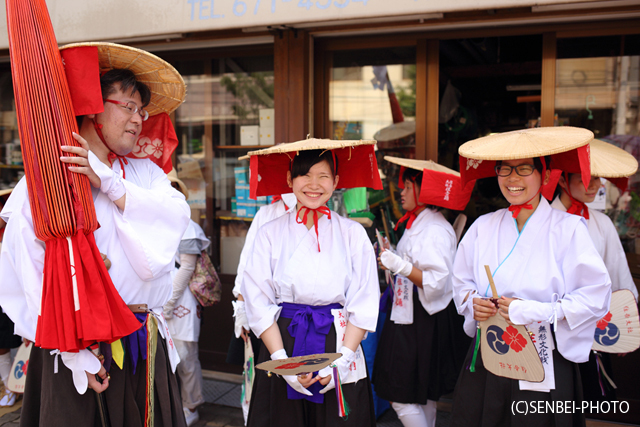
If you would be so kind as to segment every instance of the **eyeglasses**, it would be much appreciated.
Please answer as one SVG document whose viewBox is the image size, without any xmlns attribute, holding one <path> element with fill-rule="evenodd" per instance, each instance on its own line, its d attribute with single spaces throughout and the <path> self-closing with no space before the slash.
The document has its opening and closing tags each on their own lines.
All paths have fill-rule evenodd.
<svg viewBox="0 0 640 427">
<path fill-rule="evenodd" d="M 535 166 L 530 164 L 522 164 L 517 166 L 501 165 L 495 165 L 495 171 L 496 175 L 502 177 L 506 177 L 510 176 L 514 168 L 518 176 L 528 176 L 532 175 L 535 170 Z"/>
<path fill-rule="evenodd" d="M 150 117 L 147 111 L 143 109 L 138 107 L 134 102 L 124 102 L 110 99 L 106 99 L 103 101 L 108 102 L 121 106 L 125 109 L 132 115 L 139 113 L 143 121 L 145 121 Z"/>
</svg>

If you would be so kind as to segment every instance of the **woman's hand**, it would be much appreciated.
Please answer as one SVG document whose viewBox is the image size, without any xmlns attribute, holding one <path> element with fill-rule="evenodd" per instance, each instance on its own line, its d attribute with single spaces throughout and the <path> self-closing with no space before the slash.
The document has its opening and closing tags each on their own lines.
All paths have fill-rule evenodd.
<svg viewBox="0 0 640 427">
<path fill-rule="evenodd" d="M 477 297 L 473 299 L 474 319 L 479 322 L 487 320 L 499 312 L 496 308 L 494 303 L 490 300 Z"/>
<path fill-rule="evenodd" d="M 306 374 L 300 374 L 296 377 L 298 377 L 298 381 L 304 388 L 308 388 L 309 387 L 316 382 L 320 380 L 320 376 L 313 377 L 313 373 L 308 373 Z"/>
<path fill-rule="evenodd" d="M 503 296 L 501 296 L 498 300 L 498 306 L 500 315 L 506 320 L 508 324 L 513 325 L 513 324 L 510 319 L 509 314 L 509 307 L 510 303 L 516 299 L 514 298 L 507 298 Z"/>
</svg>

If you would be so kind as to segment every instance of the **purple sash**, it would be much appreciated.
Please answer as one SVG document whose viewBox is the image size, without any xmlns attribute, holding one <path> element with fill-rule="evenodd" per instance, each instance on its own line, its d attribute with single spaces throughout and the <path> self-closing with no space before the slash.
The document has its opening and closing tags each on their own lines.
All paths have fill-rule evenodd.
<svg viewBox="0 0 640 427">
<path fill-rule="evenodd" d="M 294 346 L 292 355 L 289 357 L 303 356 L 313 354 L 320 354 L 325 352 L 325 346 L 326 336 L 330 329 L 334 319 L 331 313 L 331 309 L 341 309 L 343 305 L 336 303 L 323 306 L 313 306 L 302 304 L 286 303 L 282 303 L 281 317 L 292 319 L 287 329 L 290 334 L 294 339 Z M 323 403 L 324 399 L 324 395 L 318 392 L 324 388 L 318 381 L 307 389 L 314 394 L 309 396 L 297 392 L 287 384 L 288 399 L 305 399 L 315 403 Z M 313 375 L 317 375 L 316 371 Z"/>
</svg>

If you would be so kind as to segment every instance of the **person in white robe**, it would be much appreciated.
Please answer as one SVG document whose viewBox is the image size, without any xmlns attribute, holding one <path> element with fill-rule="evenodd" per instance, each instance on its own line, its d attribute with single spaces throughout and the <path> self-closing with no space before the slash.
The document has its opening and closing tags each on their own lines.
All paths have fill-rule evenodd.
<svg viewBox="0 0 640 427">
<path fill-rule="evenodd" d="M 245 342 L 248 338 L 248 333 L 250 329 L 246 316 L 246 311 L 244 305 L 244 299 L 241 293 L 241 285 L 243 280 L 247 262 L 251 255 L 254 241 L 258 231 L 263 225 L 288 213 L 294 210 L 297 202 L 294 193 L 282 194 L 280 199 L 269 205 L 261 207 L 253 219 L 247 233 L 242 251 L 240 257 L 234 287 L 232 291 L 233 295 L 237 300 L 232 302 L 234 310 L 234 330 L 236 338 L 242 338 Z M 253 350 L 258 351 L 258 349 Z"/>
<path fill-rule="evenodd" d="M 589 234 L 608 271 L 611 278 L 613 292 L 623 289 L 631 290 L 637 302 L 638 292 L 630 271 L 627 259 L 616 228 L 610 218 L 602 212 L 589 208 L 586 204 L 594 201 L 601 186 L 600 176 L 620 179 L 625 176 L 633 175 L 637 171 L 638 161 L 626 151 L 600 140 L 595 140 L 590 143 L 592 176 L 588 186 L 584 186 L 580 174 L 565 174 L 559 178 L 559 193 L 551 205 L 555 209 L 584 217 L 587 223 Z M 590 352 L 589 361 L 580 364 L 585 400 L 591 401 L 608 400 L 616 400 L 615 379 L 613 373 L 612 354 L 594 351 Z"/>
<path fill-rule="evenodd" d="M 457 241 L 454 229 L 441 213 L 418 201 L 423 175 L 421 170 L 405 169 L 403 175 L 404 188 L 401 194 L 402 207 L 407 213 L 399 221 L 409 220 L 395 251 L 384 250 L 380 257 L 381 267 L 395 273 L 394 295 L 391 299 L 391 312 L 385 322 L 378 346 L 372 379 L 377 394 L 390 402 L 405 427 L 435 427 L 437 410 L 436 404 L 441 395 L 453 391 L 445 385 L 445 375 L 450 374 L 450 383 L 455 385 L 455 371 L 451 349 L 446 341 L 455 339 L 453 335 L 442 336 L 451 324 L 448 311 L 452 298 L 451 272 Z M 447 347 L 446 356 L 439 358 L 441 348 Z M 452 315 L 458 317 L 451 303 Z"/>
<path fill-rule="evenodd" d="M 143 121 L 143 108 L 149 101 L 149 89 L 136 81 L 134 73 L 127 70 L 112 70 L 101 76 L 102 82 L 112 82 L 103 88 L 106 92 L 103 96 L 123 103 L 132 102 L 139 108 L 134 113 L 118 104 L 105 101 L 103 113 L 85 117 L 80 128 L 80 135 L 73 135 L 83 148 L 63 147 L 63 151 L 75 153 L 77 157 L 61 157 L 73 172 L 87 175 L 92 185 L 96 215 L 100 226 L 94 233 L 97 247 L 112 263 L 109 273 L 116 289 L 126 304 L 145 304 L 159 319 L 158 351 L 156 358 L 156 384 L 160 384 L 164 398 L 157 402 L 165 425 L 185 426 L 184 415 L 180 403 L 174 371 L 179 359 L 162 314 L 162 308 L 171 295 L 175 254 L 189 219 L 189 208 L 182 194 L 172 188 L 164 172 L 148 159 L 128 159 L 126 164 L 118 161 L 110 162 L 107 155 L 113 151 L 122 157 L 133 149 Z M 126 357 L 122 368 L 112 363 L 109 377 L 98 359 L 88 349 L 76 353 L 58 353 L 32 348 L 21 422 L 22 426 L 45 426 L 92 425 L 97 412 L 95 394 L 86 393 L 88 386 L 99 393 L 104 392 L 112 424 L 117 425 L 127 418 L 133 423 L 145 409 L 130 406 L 131 401 L 122 397 L 132 374 Z M 26 181 L 23 177 L 16 187 L 12 196 L 0 215 L 7 223 L 0 261 L 0 292 L 3 308 L 16 324 L 16 333 L 34 342 L 41 296 L 45 244 L 35 237 Z M 102 133 L 109 141 L 110 146 L 98 134 L 93 124 L 93 119 L 103 124 Z M 96 374 L 100 375 L 102 382 L 97 381 Z"/>
<path fill-rule="evenodd" d="M 552 352 L 545 366 L 545 382 L 529 383 L 496 376 L 483 368 L 481 354 L 476 359 L 475 372 L 471 372 L 468 366 L 462 370 L 456 389 L 452 417 L 452 426 L 525 425 L 547 425 L 566 426 L 584 423 L 584 414 L 551 413 L 525 414 L 511 413 L 512 401 L 581 401 L 579 372 L 576 364 L 588 360 L 596 323 L 608 310 L 611 292 L 611 283 L 605 267 L 590 238 L 584 219 L 552 209 L 547 201 L 539 195 L 542 183 L 548 181 L 548 174 L 539 158 L 497 161 L 496 172 L 500 189 L 512 207 L 482 216 L 475 221 L 460 243 L 453 267 L 453 294 L 459 313 L 465 316 L 465 332 L 471 337 L 476 336 L 477 323 L 497 314 L 513 324 L 539 327 L 542 321 L 553 324 L 544 326 L 548 332 L 553 330 L 553 340 L 548 343 Z M 491 296 L 485 265 L 489 265 L 500 296 L 497 307 L 485 297 Z M 470 363 L 474 348 L 473 344 L 466 359 Z"/>
<path fill-rule="evenodd" d="M 352 426 L 375 425 L 371 388 L 360 343 L 367 331 L 375 331 L 378 314 L 379 285 L 373 248 L 363 227 L 356 222 L 341 217 L 324 206 L 340 181 L 330 150 L 300 151 L 294 158 L 288 181 L 297 199 L 296 209 L 262 226 L 257 233 L 241 286 L 249 325 L 252 331 L 263 340 L 263 347 L 257 362 L 282 359 L 296 355 L 297 347 L 306 347 L 304 354 L 338 352 L 343 355 L 335 363 L 339 372 L 343 393 L 352 410 L 346 419 L 339 419 L 337 402 L 333 392 L 324 394 L 336 387 L 331 368 L 327 367 L 317 373 L 299 376 L 269 377 L 264 372 L 257 369 L 248 420 L 249 427 L 315 424 L 321 426 L 343 425 Z M 308 335 L 297 339 L 292 331 L 300 330 L 306 320 L 315 325 L 314 339 Z"/>
<path fill-rule="evenodd" d="M 253 219 L 247 233 L 239 261 L 234 287 L 232 292 L 237 301 L 232 301 L 234 312 L 234 335 L 231 339 L 227 356 L 227 363 L 243 365 L 246 356 L 244 343 L 251 338 L 251 348 L 255 354 L 260 354 L 261 342 L 255 335 L 250 333 L 250 327 L 247 320 L 244 299 L 241 293 L 241 287 L 247 262 L 251 254 L 257 231 L 265 224 L 295 209 L 297 201 L 294 193 L 286 193 L 269 205 L 261 207 Z M 249 408 L 249 400 L 245 397 L 250 394 L 246 394 L 242 402 L 243 415 L 246 424 Z"/>
</svg>

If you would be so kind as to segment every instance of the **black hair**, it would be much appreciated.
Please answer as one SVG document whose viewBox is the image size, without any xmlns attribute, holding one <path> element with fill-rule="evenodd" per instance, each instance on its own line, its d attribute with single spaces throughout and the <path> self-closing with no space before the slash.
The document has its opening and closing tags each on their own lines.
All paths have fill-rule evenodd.
<svg viewBox="0 0 640 427">
<path fill-rule="evenodd" d="M 402 175 L 402 181 L 412 181 L 420 187 L 421 187 L 422 183 L 423 176 L 423 172 L 415 169 L 409 168 L 405 168 Z"/>
<path fill-rule="evenodd" d="M 131 70 L 123 69 L 112 69 L 101 76 L 100 81 L 103 101 L 113 94 L 119 89 L 123 92 L 132 94 L 139 93 L 142 101 L 142 107 L 146 107 L 150 103 L 151 93 L 147 85 L 137 80 L 135 75 Z"/>
<path fill-rule="evenodd" d="M 291 178 L 293 179 L 297 177 L 306 175 L 313 166 L 323 161 L 327 162 L 334 178 L 337 174 L 337 163 L 334 167 L 334 158 L 330 150 L 305 150 L 297 153 L 297 154 L 293 159 L 291 169 Z"/>
</svg>

